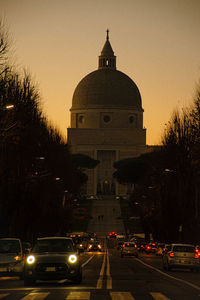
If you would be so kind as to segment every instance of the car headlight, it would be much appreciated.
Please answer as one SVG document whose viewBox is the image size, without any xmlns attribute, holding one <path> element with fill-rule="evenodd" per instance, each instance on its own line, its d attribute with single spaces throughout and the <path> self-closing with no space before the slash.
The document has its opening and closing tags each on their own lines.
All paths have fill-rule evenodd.
<svg viewBox="0 0 200 300">
<path fill-rule="evenodd" d="M 23 259 L 21 256 L 16 256 L 15 255 L 14 260 L 19 261 Z"/>
<path fill-rule="evenodd" d="M 31 256 L 28 256 L 26 260 L 28 264 L 33 264 L 35 261 L 35 257 L 33 255 L 29 255 Z"/>
<path fill-rule="evenodd" d="M 77 261 L 77 256 L 73 254 L 69 256 L 68 261 L 71 263 L 76 263 Z"/>
</svg>

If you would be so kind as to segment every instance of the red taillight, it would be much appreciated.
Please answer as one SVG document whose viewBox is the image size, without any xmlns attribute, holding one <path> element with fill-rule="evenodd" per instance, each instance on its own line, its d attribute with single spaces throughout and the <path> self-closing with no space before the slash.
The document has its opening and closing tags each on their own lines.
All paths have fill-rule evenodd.
<svg viewBox="0 0 200 300">
<path fill-rule="evenodd" d="M 171 252 L 170 255 L 170 257 L 174 257 L 175 256 L 174 252 Z"/>
<path fill-rule="evenodd" d="M 147 246 L 148 251 L 150 249 L 152 248 L 149 246 Z"/>
<path fill-rule="evenodd" d="M 194 259 L 195 257 L 195 259 L 199 259 L 199 253 L 195 253 Z"/>
<path fill-rule="evenodd" d="M 122 247 L 125 247 L 125 244 L 123 244 Z"/>
<path fill-rule="evenodd" d="M 155 246 L 157 244 L 153 243 L 152 242 L 152 246 Z"/>
</svg>

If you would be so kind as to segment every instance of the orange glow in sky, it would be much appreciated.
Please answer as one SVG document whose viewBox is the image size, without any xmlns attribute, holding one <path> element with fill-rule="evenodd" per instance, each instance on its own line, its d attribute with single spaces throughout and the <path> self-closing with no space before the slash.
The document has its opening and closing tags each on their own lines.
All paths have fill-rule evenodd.
<svg viewBox="0 0 200 300">
<path fill-rule="evenodd" d="M 98 58 L 105 42 L 107 27 L 110 31 L 110 41 L 117 59 L 117 69 L 131 77 L 138 87 L 142 97 L 142 105 L 144 109 L 144 125 L 147 129 L 147 145 L 158 144 L 165 125 L 169 120 L 173 110 L 191 104 L 200 75 L 200 0 L 0 0 L 0 16 L 4 19 L 12 38 L 15 51 L 16 64 L 18 68 L 27 68 L 33 76 L 34 80 L 38 83 L 43 101 L 43 109 L 48 117 L 61 131 L 65 137 L 67 133 L 67 129 L 70 125 L 70 111 L 73 93 L 76 86 L 83 77 L 98 68 Z"/>
</svg>

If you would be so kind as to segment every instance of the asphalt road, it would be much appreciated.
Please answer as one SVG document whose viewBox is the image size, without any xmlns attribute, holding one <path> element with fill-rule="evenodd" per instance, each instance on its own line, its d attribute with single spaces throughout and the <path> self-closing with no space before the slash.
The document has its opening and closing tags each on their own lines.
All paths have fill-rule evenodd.
<svg viewBox="0 0 200 300">
<path fill-rule="evenodd" d="M 157 257 L 153 254 L 148 255 L 144 254 L 140 255 L 139 259 L 129 257 L 121 258 L 119 249 L 107 249 L 105 245 L 104 251 L 97 253 L 85 253 L 81 255 L 83 270 L 83 282 L 79 285 L 75 285 L 70 282 L 65 281 L 55 282 L 37 282 L 35 286 L 31 287 L 23 287 L 23 281 L 16 278 L 1 278 L 0 283 L 0 299 L 19 300 L 17 299 L 30 300 L 50 300 L 54 299 L 59 300 L 67 299 L 96 300 L 122 300 L 147 299 L 166 300 L 170 299 L 179 300 L 189 299 L 187 300 L 200 299 L 200 273 L 192 273 L 186 270 L 176 270 L 168 272 L 162 270 L 161 258 Z"/>
<path fill-rule="evenodd" d="M 52 282 L 36 282 L 36 285 L 32 287 L 23 287 L 23 281 L 18 278 L 0 278 L 0 299 L 9 300 L 78 300 L 139 300 L 153 299 L 160 300 L 193 300 L 200 299 L 200 273 L 192 273 L 187 270 L 174 270 L 169 272 L 163 271 L 161 258 L 151 254 L 148 255 L 140 253 L 139 258 L 127 257 L 121 258 L 120 251 L 113 247 L 115 243 L 104 238 L 110 231 L 123 232 L 124 230 L 122 222 L 120 218 L 121 213 L 119 203 L 120 202 L 111 200 L 94 201 L 92 212 L 92 218 L 89 226 L 88 231 L 97 233 L 99 237 L 103 238 L 104 248 L 102 252 L 90 253 L 85 252 L 81 255 L 81 259 L 83 271 L 83 281 L 79 286 L 66 281 Z"/>
<path fill-rule="evenodd" d="M 119 200 L 107 199 L 108 200 L 102 199 L 101 200 L 97 200 L 93 201 L 93 205 L 91 213 L 92 218 L 89 224 L 88 228 L 88 232 L 93 232 L 97 233 L 98 236 L 103 238 L 107 236 L 109 232 L 116 231 L 114 232 L 120 233 L 125 232 L 124 226 L 121 217 L 121 213 Z"/>
</svg>

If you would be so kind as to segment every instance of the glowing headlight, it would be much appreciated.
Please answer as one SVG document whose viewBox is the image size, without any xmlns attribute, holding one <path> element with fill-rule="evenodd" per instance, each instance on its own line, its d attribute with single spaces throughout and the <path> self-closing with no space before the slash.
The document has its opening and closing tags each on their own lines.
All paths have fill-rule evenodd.
<svg viewBox="0 0 200 300">
<path fill-rule="evenodd" d="M 22 260 L 22 257 L 20 256 L 16 256 L 13 258 L 17 261 Z"/>
<path fill-rule="evenodd" d="M 77 261 L 77 256 L 73 254 L 71 255 L 70 255 L 68 259 L 70 263 L 76 263 Z"/>
<path fill-rule="evenodd" d="M 35 257 L 33 255 L 29 255 L 31 256 L 28 256 L 26 261 L 27 261 L 28 264 L 33 264 L 35 261 Z"/>
</svg>

